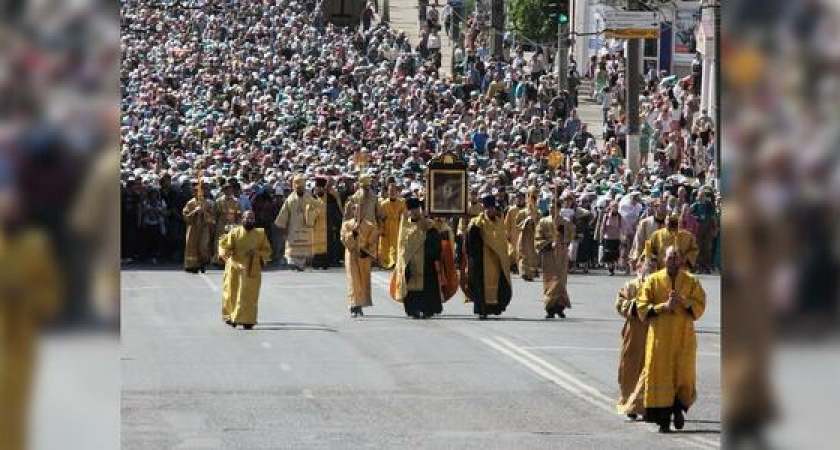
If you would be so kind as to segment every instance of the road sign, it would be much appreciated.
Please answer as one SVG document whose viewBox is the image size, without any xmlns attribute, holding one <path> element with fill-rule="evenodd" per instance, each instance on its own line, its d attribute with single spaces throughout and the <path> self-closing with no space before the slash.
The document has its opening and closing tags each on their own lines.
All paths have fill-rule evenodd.
<svg viewBox="0 0 840 450">
<path fill-rule="evenodd" d="M 653 29 L 658 28 L 659 22 L 655 12 L 639 11 L 606 11 L 603 15 L 606 29 Z"/>
<path fill-rule="evenodd" d="M 605 31 L 605 37 L 616 39 L 658 39 L 659 35 L 659 29 L 614 29 Z"/>
</svg>

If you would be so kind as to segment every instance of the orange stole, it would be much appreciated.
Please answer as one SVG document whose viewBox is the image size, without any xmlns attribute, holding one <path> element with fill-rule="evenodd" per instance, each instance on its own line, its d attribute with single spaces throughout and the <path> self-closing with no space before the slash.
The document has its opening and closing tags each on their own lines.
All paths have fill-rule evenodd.
<svg viewBox="0 0 840 450">
<path fill-rule="evenodd" d="M 454 250 L 453 243 L 449 240 L 441 240 L 441 247 L 443 264 L 442 273 L 438 272 L 438 277 L 443 297 L 441 302 L 446 302 L 455 295 L 459 287 L 459 281 L 458 272 L 455 267 Z M 397 300 L 397 284 L 395 272 L 392 272 L 389 287 L 389 292 L 393 300 Z M 440 270 L 439 263 L 435 263 L 435 269 Z"/>
</svg>

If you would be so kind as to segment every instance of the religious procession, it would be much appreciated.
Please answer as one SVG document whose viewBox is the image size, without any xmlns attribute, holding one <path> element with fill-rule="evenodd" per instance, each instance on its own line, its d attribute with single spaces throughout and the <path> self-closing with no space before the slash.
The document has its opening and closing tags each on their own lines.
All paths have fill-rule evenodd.
<svg viewBox="0 0 840 450">
<path fill-rule="evenodd" d="M 593 56 L 558 58 L 545 48 L 532 49 L 505 36 L 501 52 L 491 51 L 493 37 L 480 11 L 462 12 L 453 3 L 443 10 L 444 21 L 467 26 L 441 39 L 438 5 L 423 4 L 419 41 L 413 30 L 387 21 L 385 6 L 372 2 L 361 4 L 359 23 L 339 24 L 327 6 L 306 1 L 241 2 L 229 10 L 166 9 L 138 0 L 124 6 L 124 94 L 121 134 L 122 262 L 138 298 L 168 312 L 176 298 L 189 331 L 235 353 L 251 339 L 258 339 L 265 359 L 285 374 L 278 383 L 299 383 L 307 399 L 327 394 L 325 386 L 346 386 L 357 404 L 371 400 L 360 393 L 411 385 L 406 379 L 432 380 L 435 375 L 397 373 L 433 360 L 445 375 L 475 379 L 476 344 L 507 360 L 481 366 L 494 390 L 519 380 L 523 368 L 589 406 L 621 415 L 626 421 L 653 424 L 661 434 L 698 428 L 713 412 L 716 396 L 700 397 L 698 391 L 716 391 L 707 336 L 698 336 L 695 322 L 717 319 L 719 291 L 713 277 L 720 272 L 720 192 L 717 120 L 710 113 L 700 74 L 677 78 L 671 71 L 634 69 L 622 38 L 601 40 Z M 638 123 L 632 123 L 628 109 L 629 70 L 639 71 Z M 576 351 L 606 355 L 610 363 L 592 368 Z M 253 366 L 260 374 L 246 377 L 275 388 L 263 366 Z M 514 396 L 550 416 L 557 407 Z M 170 286 L 158 299 L 145 296 L 155 283 Z M 709 439 L 691 435 L 686 442 L 709 447 Z M 425 441 L 411 442 L 373 441 L 384 448 Z M 452 60 L 439 49 L 441 44 L 455 47 Z M 557 445 L 550 435 L 533 447 Z M 380 420 L 387 422 L 400 414 L 383 412 Z M 312 370 L 314 362 L 335 370 Z M 418 397 L 438 389 L 427 385 Z M 421 412 L 404 403 L 401 411 Z M 198 300 L 210 291 L 213 302 Z M 649 442 L 638 435 L 640 449 Z"/>
</svg>

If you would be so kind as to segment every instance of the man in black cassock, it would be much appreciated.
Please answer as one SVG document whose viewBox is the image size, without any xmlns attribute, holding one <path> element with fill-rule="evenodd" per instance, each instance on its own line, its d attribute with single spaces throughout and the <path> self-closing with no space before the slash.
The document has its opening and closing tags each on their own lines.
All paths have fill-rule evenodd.
<svg viewBox="0 0 840 450">
<path fill-rule="evenodd" d="M 494 195 L 487 195 L 481 200 L 485 211 L 470 221 L 467 228 L 466 239 L 467 272 L 466 293 L 468 297 L 474 304 L 474 311 L 482 321 L 489 315 L 499 315 L 507 308 L 512 296 L 512 287 L 510 273 L 510 261 L 507 243 L 507 233 Z"/>
<path fill-rule="evenodd" d="M 441 245 L 441 232 L 437 223 L 423 216 L 422 202 L 415 198 L 409 198 L 407 202 L 409 217 L 402 220 L 397 247 L 397 258 L 394 275 L 396 283 L 395 299 L 403 303 L 407 316 L 417 319 L 426 319 L 442 312 L 443 297 L 441 287 L 443 265 Z"/>
<path fill-rule="evenodd" d="M 339 267 L 343 265 L 344 248 L 340 239 L 340 233 L 343 220 L 343 203 L 340 195 L 335 189 L 333 185 L 333 179 L 328 179 L 326 190 L 329 195 L 326 196 L 327 230 L 327 246 L 328 266 L 333 267 Z"/>
</svg>

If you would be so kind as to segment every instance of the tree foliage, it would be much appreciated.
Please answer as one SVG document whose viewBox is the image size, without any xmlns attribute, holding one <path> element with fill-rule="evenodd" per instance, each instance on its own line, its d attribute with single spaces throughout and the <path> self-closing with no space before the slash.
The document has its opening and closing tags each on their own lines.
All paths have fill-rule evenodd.
<svg viewBox="0 0 840 450">
<path fill-rule="evenodd" d="M 530 40 L 543 44 L 549 43 L 556 40 L 558 25 L 555 20 L 551 20 L 548 16 L 548 5 L 551 0 L 512 0 L 509 5 L 508 13 L 512 30 Z"/>
</svg>

